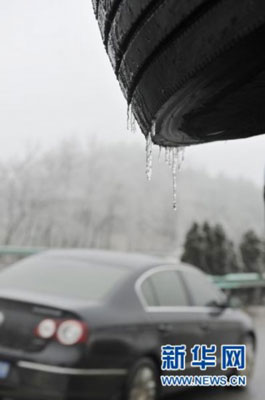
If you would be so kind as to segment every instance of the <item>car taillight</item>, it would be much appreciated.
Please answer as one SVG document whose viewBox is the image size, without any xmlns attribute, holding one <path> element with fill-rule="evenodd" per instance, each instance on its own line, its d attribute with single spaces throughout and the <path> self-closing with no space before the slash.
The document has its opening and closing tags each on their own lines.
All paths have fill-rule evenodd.
<svg viewBox="0 0 265 400">
<path fill-rule="evenodd" d="M 73 345 L 78 343 L 85 342 L 87 339 L 87 328 L 85 324 L 79 321 L 73 320 L 66 320 L 61 323 L 58 328 L 57 331 L 56 335 L 57 339 L 61 344 L 66 345 Z"/>
<path fill-rule="evenodd" d="M 55 321 L 52 319 L 46 319 L 42 321 L 41 321 L 37 327 L 36 330 L 36 335 L 41 338 L 44 339 L 48 339 L 52 338 L 55 334 L 57 329 L 57 325 Z"/>
<path fill-rule="evenodd" d="M 60 343 L 64 345 L 69 346 L 77 344 L 86 342 L 88 335 L 88 329 L 86 324 L 80 321 L 76 320 L 65 320 L 61 321 L 50 319 L 46 319 L 41 321 L 35 330 L 36 336 L 43 339 L 50 339 L 54 338 Z"/>
</svg>

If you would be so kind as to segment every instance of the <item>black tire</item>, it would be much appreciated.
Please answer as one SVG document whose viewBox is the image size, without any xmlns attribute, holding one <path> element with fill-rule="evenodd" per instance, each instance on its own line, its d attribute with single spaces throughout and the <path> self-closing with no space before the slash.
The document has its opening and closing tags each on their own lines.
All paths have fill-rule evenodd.
<svg viewBox="0 0 265 400">
<path fill-rule="evenodd" d="M 255 341 L 252 335 L 247 335 L 242 339 L 242 344 L 246 344 L 246 370 L 242 371 L 243 372 L 240 371 L 236 374 L 241 375 L 245 375 L 247 376 L 248 384 L 250 383 L 253 377 L 255 369 L 256 353 L 256 346 Z"/>
<path fill-rule="evenodd" d="M 153 121 L 156 121 L 154 143 L 167 146 L 186 144 L 223 139 L 234 139 L 263 133 L 265 129 L 265 116 L 263 112 L 263 105 L 265 98 L 265 54 L 263 50 L 265 34 L 265 0 L 177 0 L 93 0 L 103 40 L 127 101 L 132 104 L 134 114 L 145 136 L 150 132 Z"/>
<path fill-rule="evenodd" d="M 255 367 L 256 349 L 256 345 L 255 340 L 253 336 L 249 334 L 247 334 L 242 338 L 241 343 L 246 345 L 246 352 L 247 350 L 246 359 L 246 370 L 238 371 L 236 370 L 232 371 L 229 377 L 237 375 L 242 375 L 247 377 L 247 386 L 229 386 L 228 389 L 234 391 L 243 391 L 248 389 L 254 374 Z"/>
<path fill-rule="evenodd" d="M 136 400 L 140 397 L 141 399 L 145 399 L 145 395 L 147 400 L 158 400 L 160 396 L 159 395 L 159 377 L 158 370 L 155 364 L 151 359 L 147 358 L 143 358 L 136 363 L 131 370 L 129 374 L 127 384 L 124 393 L 123 399 L 130 400 Z"/>
</svg>

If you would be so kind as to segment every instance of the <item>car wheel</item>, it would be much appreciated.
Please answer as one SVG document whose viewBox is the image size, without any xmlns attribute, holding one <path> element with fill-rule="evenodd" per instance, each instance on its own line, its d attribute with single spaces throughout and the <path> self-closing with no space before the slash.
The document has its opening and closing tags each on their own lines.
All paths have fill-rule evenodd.
<svg viewBox="0 0 265 400">
<path fill-rule="evenodd" d="M 255 360 L 256 356 L 255 351 L 255 344 L 253 338 L 250 336 L 246 336 L 242 343 L 246 345 L 246 369 L 241 371 L 238 371 L 238 375 L 242 375 L 247 376 L 247 381 L 249 382 L 253 376 L 255 367 Z"/>
<path fill-rule="evenodd" d="M 265 97 L 264 83 L 264 40 L 265 2 L 261 0 L 241 0 L 240 4 L 226 0 L 92 0 L 99 25 L 103 41 L 124 94 L 143 132 L 146 136 L 151 132 L 152 124 L 156 121 L 154 142 L 161 145 L 169 146 L 244 137 L 263 133 L 265 128 L 265 120 L 262 116 Z"/>
<path fill-rule="evenodd" d="M 235 371 L 230 375 L 246 376 L 247 378 L 247 386 L 240 386 L 230 387 L 230 389 L 235 390 L 244 390 L 248 388 L 248 384 L 250 383 L 254 373 L 255 365 L 256 352 L 255 351 L 255 343 L 253 337 L 248 335 L 249 336 L 244 337 L 242 343 L 246 345 L 246 370 Z"/>
<path fill-rule="evenodd" d="M 159 389 L 158 372 L 156 367 L 152 360 L 146 359 L 142 359 L 133 367 L 129 375 L 126 392 L 125 400 L 158 400 L 159 396 Z"/>
</svg>

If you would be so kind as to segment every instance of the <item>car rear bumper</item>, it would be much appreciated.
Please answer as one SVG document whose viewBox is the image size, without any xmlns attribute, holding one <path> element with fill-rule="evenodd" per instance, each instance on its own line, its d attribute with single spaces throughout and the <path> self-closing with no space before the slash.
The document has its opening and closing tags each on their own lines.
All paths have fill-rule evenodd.
<svg viewBox="0 0 265 400">
<path fill-rule="evenodd" d="M 68 368 L 43 364 L 34 363 L 21 360 L 12 365 L 9 375 L 5 380 L 0 380 L 0 396 L 17 399 L 33 400 L 59 400 L 72 399 L 76 400 L 80 399 L 95 400 L 109 400 L 116 395 L 121 392 L 126 378 L 127 373 L 127 369 L 88 369 Z"/>
</svg>

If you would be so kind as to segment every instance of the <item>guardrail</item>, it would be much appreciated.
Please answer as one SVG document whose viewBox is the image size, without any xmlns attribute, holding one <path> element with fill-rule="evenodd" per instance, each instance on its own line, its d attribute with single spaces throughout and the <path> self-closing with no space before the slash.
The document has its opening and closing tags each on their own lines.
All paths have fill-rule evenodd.
<svg viewBox="0 0 265 400">
<path fill-rule="evenodd" d="M 228 274 L 223 276 L 213 276 L 211 277 L 214 283 L 231 297 L 235 297 L 240 299 L 242 304 L 247 305 L 265 305 L 265 274 L 251 273 L 236 273 L 232 274 Z"/>
<path fill-rule="evenodd" d="M 45 248 L 33 247 L 23 247 L 5 246 L 0 246 L 0 256 L 18 256 L 25 257 L 36 254 L 44 250 L 45 250 Z"/>
<path fill-rule="evenodd" d="M 232 273 L 234 274 L 229 274 L 221 276 L 211 276 L 214 283 L 222 289 L 226 290 L 254 288 L 265 288 L 265 274 L 251 273 Z"/>
</svg>

